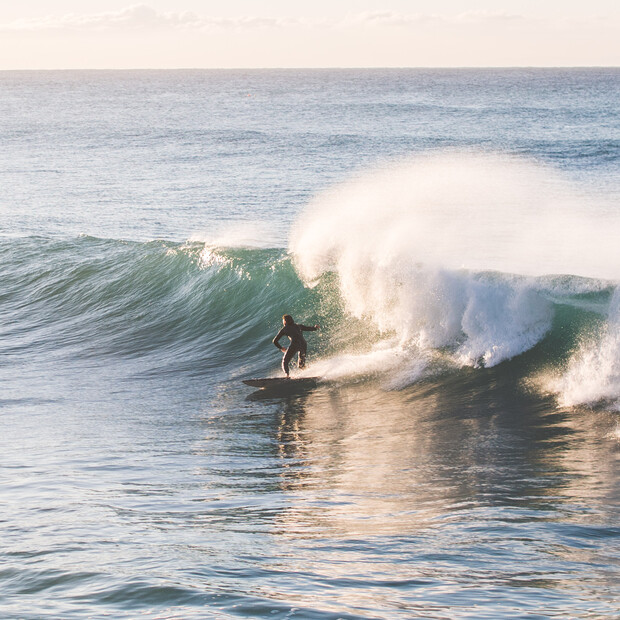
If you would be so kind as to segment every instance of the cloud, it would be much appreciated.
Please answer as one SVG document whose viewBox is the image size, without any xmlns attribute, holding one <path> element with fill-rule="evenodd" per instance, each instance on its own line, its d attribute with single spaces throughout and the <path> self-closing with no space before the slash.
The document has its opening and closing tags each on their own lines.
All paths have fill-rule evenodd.
<svg viewBox="0 0 620 620">
<path fill-rule="evenodd" d="M 358 14 L 352 17 L 351 22 L 370 25 L 389 26 L 408 26 L 436 20 L 441 18 L 435 15 L 413 14 L 403 14 L 391 11 L 369 11 Z"/>
<path fill-rule="evenodd" d="M 0 24 L 0 31 L 18 33 L 55 31 L 66 32 L 181 30 L 211 31 L 218 30 L 242 30 L 279 29 L 293 26 L 325 30 L 360 27 L 379 28 L 391 27 L 412 28 L 453 26 L 465 28 L 470 27 L 533 26 L 547 28 L 562 27 L 599 26 L 612 23 L 617 24 L 617 19 L 605 20 L 600 17 L 584 18 L 573 23 L 565 18 L 559 17 L 553 20 L 498 11 L 469 11 L 458 14 L 438 14 L 402 13 L 386 10 L 369 11 L 350 15 L 342 19 L 330 20 L 317 20 L 252 16 L 228 17 L 216 17 L 197 14 L 191 11 L 173 12 L 158 11 L 146 4 L 135 4 L 117 11 L 83 14 L 72 13 L 59 16 L 49 16 L 38 18 L 17 20 L 6 24 Z"/>
<path fill-rule="evenodd" d="M 501 12 L 479 11 L 470 11 L 455 15 L 424 14 L 416 13 L 405 14 L 391 11 L 369 11 L 353 16 L 352 21 L 363 24 L 370 25 L 407 27 L 415 25 L 432 24 L 451 24 L 455 25 L 472 24 L 483 24 L 503 22 L 526 22 L 530 18 L 520 15 Z"/>
<path fill-rule="evenodd" d="M 509 30 L 527 32 L 581 31 L 604 32 L 617 31 L 620 27 L 620 15 L 583 15 L 579 17 L 560 15 L 552 17 L 530 14 L 520 14 L 501 11 L 475 10 L 457 14 L 413 13 L 402 13 L 386 10 L 381 11 L 369 11 L 348 16 L 343 25 L 373 28 L 399 28 L 405 30 L 440 30 L 444 28 L 458 29 L 464 32 L 478 30 L 494 31 Z"/>
<path fill-rule="evenodd" d="M 201 16 L 191 11 L 175 12 L 160 12 L 145 4 L 136 4 L 114 12 L 106 12 L 87 14 L 68 14 L 61 16 L 48 16 L 41 18 L 17 20 L 0 26 L 0 30 L 16 32 L 67 31 L 149 30 L 154 29 L 195 29 L 199 30 L 220 29 L 240 29 L 277 28 L 295 23 L 295 20 L 263 17 L 246 16 L 235 18 L 224 18 Z"/>
</svg>

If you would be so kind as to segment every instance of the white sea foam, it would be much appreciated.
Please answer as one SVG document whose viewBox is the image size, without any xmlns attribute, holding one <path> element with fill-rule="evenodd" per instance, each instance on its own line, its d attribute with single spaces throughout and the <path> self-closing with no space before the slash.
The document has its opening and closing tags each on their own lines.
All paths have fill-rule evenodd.
<svg viewBox="0 0 620 620">
<path fill-rule="evenodd" d="M 586 217 L 587 205 L 571 193 L 559 177 L 546 168 L 513 157 L 451 152 L 416 158 L 363 175 L 330 190 L 310 203 L 291 234 L 290 247 L 299 273 L 310 286 L 326 271 L 336 272 L 347 312 L 356 317 L 371 319 L 387 338 L 396 338 L 397 348 L 406 351 L 448 350 L 457 364 L 492 366 L 524 352 L 539 342 L 551 326 L 553 309 L 532 276 L 559 273 L 605 278 L 620 276 L 616 258 L 618 219 L 595 224 Z M 410 360 L 410 377 L 419 376 L 425 357 L 405 353 L 398 362 L 399 371 Z M 340 361 L 353 374 L 370 362 L 366 355 Z"/>
<path fill-rule="evenodd" d="M 414 382 L 424 376 L 430 360 L 428 353 L 423 351 L 405 347 L 394 340 L 386 339 L 375 344 L 370 351 L 363 353 L 344 353 L 315 361 L 305 374 L 323 377 L 335 381 L 343 379 L 374 378 L 380 378 L 387 389 L 399 389 Z"/>
<path fill-rule="evenodd" d="M 620 288 L 618 288 L 611 300 L 607 322 L 597 335 L 584 341 L 572 357 L 563 371 L 549 378 L 546 383 L 547 388 L 558 395 L 559 402 L 565 406 L 584 405 L 594 405 L 600 403 L 607 403 L 620 412 Z"/>
</svg>

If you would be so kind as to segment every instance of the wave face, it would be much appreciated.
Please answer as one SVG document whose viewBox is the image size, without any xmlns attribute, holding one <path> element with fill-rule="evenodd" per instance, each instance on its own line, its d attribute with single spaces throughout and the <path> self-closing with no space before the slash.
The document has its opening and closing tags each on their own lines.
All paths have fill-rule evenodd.
<svg viewBox="0 0 620 620">
<path fill-rule="evenodd" d="M 3 344 L 13 356 L 54 358 L 115 357 L 137 360 L 136 369 L 164 368 L 202 373 L 207 369 L 242 363 L 264 351 L 265 321 L 276 322 L 286 301 L 292 298 L 302 305 L 307 293 L 282 250 L 214 249 L 201 242 L 176 243 L 157 241 L 143 243 L 81 237 L 66 241 L 37 238 L 5 239 L 0 242 L 4 288 Z"/>
</svg>

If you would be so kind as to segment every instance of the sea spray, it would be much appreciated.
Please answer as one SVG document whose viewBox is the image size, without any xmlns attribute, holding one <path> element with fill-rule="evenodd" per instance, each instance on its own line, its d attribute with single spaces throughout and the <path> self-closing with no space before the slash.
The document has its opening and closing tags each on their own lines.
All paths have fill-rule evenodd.
<svg viewBox="0 0 620 620">
<path fill-rule="evenodd" d="M 617 237 L 620 232 L 620 217 L 577 191 L 556 172 L 547 166 L 512 156 L 484 154 L 476 152 L 447 152 L 419 156 L 359 175 L 321 194 L 310 202 L 292 230 L 290 247 L 296 257 L 297 268 L 304 279 L 310 281 L 325 271 L 355 261 L 364 261 L 363 268 L 398 261 L 405 252 L 408 260 L 449 269 L 490 270 L 523 275 L 571 274 L 594 278 L 620 279 L 620 266 L 617 260 Z"/>
</svg>

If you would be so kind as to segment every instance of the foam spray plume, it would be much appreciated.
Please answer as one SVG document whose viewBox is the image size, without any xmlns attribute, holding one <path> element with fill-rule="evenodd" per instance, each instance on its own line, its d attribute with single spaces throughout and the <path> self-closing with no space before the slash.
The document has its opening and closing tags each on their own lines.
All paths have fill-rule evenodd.
<svg viewBox="0 0 620 620">
<path fill-rule="evenodd" d="M 549 291 L 551 275 L 565 274 L 559 292 L 557 276 L 553 281 L 553 294 L 578 294 L 582 288 L 604 289 L 620 278 L 615 249 L 620 225 L 619 217 L 592 218 L 596 206 L 570 189 L 568 183 L 552 171 L 536 163 L 509 156 L 462 152 L 449 152 L 418 157 L 363 174 L 324 193 L 310 203 L 292 231 L 290 246 L 298 273 L 310 287 L 329 271 L 336 275 L 345 310 L 353 317 L 371 321 L 384 336 L 363 354 L 322 361 L 326 376 L 386 369 L 393 387 L 409 384 L 425 373 L 438 354 L 455 366 L 493 366 L 529 350 L 544 338 L 552 325 L 554 308 Z"/>
</svg>

